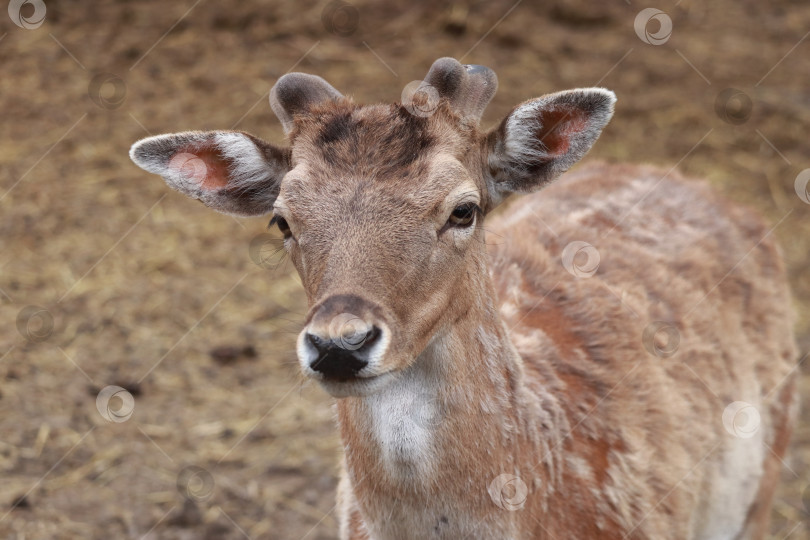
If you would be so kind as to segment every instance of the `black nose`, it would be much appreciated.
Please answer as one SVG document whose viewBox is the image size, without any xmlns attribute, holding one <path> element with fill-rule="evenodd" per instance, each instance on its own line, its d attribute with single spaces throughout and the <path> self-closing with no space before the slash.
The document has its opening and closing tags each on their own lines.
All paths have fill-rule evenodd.
<svg viewBox="0 0 810 540">
<path fill-rule="evenodd" d="M 379 337 L 381 333 L 379 327 L 373 326 L 365 332 L 356 332 L 351 335 L 334 338 L 324 338 L 320 336 L 307 333 L 306 338 L 318 353 L 318 357 L 310 363 L 311 369 L 322 374 L 328 379 L 340 381 L 346 381 L 356 377 L 357 373 L 368 364 L 367 356 L 369 350 Z"/>
</svg>

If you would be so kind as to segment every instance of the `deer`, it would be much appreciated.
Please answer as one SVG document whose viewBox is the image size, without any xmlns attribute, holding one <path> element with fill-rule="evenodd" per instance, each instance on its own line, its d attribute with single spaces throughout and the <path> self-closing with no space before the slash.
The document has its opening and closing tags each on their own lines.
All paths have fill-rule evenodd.
<svg viewBox="0 0 810 540">
<path fill-rule="evenodd" d="M 220 212 L 241 216 L 270 215 L 305 289 L 309 310 L 295 346 L 302 374 L 334 397 L 343 455 L 337 494 L 339 538 L 353 540 L 457 539 L 759 539 L 766 535 L 772 501 L 797 414 L 793 314 L 784 263 L 764 220 L 755 211 L 726 200 L 703 182 L 652 166 L 595 161 L 567 172 L 592 146 L 613 115 L 616 95 L 604 88 L 581 88 L 544 95 L 519 104 L 491 129 L 480 128 L 481 116 L 498 88 L 496 74 L 488 68 L 442 57 L 397 103 L 359 105 L 315 74 L 285 73 L 272 88 L 269 101 L 290 143 L 280 147 L 239 131 L 192 131 L 148 137 L 132 145 L 131 160 L 172 187 Z"/>
</svg>

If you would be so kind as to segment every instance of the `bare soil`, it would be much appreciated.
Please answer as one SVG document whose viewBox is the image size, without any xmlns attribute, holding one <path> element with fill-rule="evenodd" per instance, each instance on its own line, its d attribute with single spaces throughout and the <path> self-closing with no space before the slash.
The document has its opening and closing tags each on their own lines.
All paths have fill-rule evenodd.
<svg viewBox="0 0 810 540">
<path fill-rule="evenodd" d="M 797 334 L 803 358 L 810 348 L 810 206 L 796 192 L 795 179 L 809 165 L 808 126 L 810 119 L 810 4 L 803 1 L 663 0 L 655 5 L 672 20 L 672 34 L 659 46 L 642 41 L 633 22 L 647 3 L 566 1 L 368 2 L 329 7 L 326 2 L 98 1 L 45 0 L 46 18 L 39 28 L 24 29 L 0 12 L 0 404 L 0 537 L 16 539 L 84 538 L 211 539 L 336 539 L 334 503 L 339 447 L 329 397 L 299 379 L 293 346 L 306 307 L 292 266 L 254 263 L 249 245 L 265 230 L 266 220 L 223 217 L 172 191 L 128 161 L 128 146 L 145 135 L 192 129 L 241 129 L 280 143 L 284 136 L 266 101 L 273 81 L 290 69 L 319 74 L 360 102 L 397 101 L 406 83 L 423 77 L 434 58 L 447 55 L 495 68 L 501 87 L 483 121 L 491 126 L 521 100 L 564 88 L 601 85 L 618 92 L 617 115 L 587 159 L 657 163 L 705 178 L 732 199 L 755 206 L 771 220 L 789 266 L 798 317 Z M 804 415 L 795 435 L 773 512 L 772 539 L 810 538 L 810 428 Z M 96 405 L 100 390 L 117 384 L 135 399 L 132 416 L 118 419 Z M 810 370 L 801 366 L 803 393 L 810 391 Z M 36 16 L 34 2 L 21 8 L 30 21 Z M 113 413 L 128 404 L 116 397 L 109 402 Z M 650 22 L 646 30 L 659 36 L 658 23 Z"/>
</svg>

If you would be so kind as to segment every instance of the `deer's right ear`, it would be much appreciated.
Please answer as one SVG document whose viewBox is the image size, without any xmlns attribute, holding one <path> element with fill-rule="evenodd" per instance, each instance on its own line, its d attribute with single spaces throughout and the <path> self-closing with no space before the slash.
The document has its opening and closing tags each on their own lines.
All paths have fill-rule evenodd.
<svg viewBox="0 0 810 540">
<path fill-rule="evenodd" d="M 155 136 L 140 140 L 131 147 L 130 156 L 135 164 L 147 171 L 162 176 L 169 186 L 189 196 L 222 213 L 246 216 L 264 215 L 271 212 L 283 177 L 290 168 L 290 150 L 277 147 L 245 133 L 233 131 L 212 131 L 208 132 L 187 132 Z"/>
</svg>

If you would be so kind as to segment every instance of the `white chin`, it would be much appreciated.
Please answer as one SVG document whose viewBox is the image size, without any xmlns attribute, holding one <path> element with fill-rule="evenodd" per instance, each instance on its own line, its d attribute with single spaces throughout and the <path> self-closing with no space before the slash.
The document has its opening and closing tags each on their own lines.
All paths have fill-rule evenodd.
<svg viewBox="0 0 810 540">
<path fill-rule="evenodd" d="M 332 396 L 336 398 L 357 397 L 365 397 L 377 393 L 389 384 L 397 375 L 392 372 L 388 372 L 374 377 L 360 378 L 344 382 L 317 379 L 322 388 Z"/>
</svg>

